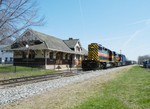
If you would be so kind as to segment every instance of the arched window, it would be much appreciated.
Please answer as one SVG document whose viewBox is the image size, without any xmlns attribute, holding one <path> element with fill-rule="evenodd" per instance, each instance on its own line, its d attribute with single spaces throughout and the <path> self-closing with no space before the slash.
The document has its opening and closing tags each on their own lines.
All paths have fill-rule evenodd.
<svg viewBox="0 0 150 109">
<path fill-rule="evenodd" d="M 80 47 L 78 45 L 76 48 L 77 49 L 75 50 L 80 52 Z"/>
</svg>

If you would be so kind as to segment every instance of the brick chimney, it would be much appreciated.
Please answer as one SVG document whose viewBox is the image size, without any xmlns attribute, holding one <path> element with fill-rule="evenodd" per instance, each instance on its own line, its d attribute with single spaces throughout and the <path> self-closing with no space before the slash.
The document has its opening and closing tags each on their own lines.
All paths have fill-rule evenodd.
<svg viewBox="0 0 150 109">
<path fill-rule="evenodd" d="M 73 40 L 73 38 L 69 38 L 69 40 Z"/>
</svg>

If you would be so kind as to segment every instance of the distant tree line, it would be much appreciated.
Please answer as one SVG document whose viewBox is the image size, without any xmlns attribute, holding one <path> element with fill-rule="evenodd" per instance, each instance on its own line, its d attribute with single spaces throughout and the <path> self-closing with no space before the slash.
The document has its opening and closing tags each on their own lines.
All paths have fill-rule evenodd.
<svg viewBox="0 0 150 109">
<path fill-rule="evenodd" d="M 150 61 L 150 55 L 145 55 L 143 56 L 139 56 L 138 59 L 138 64 L 143 64 L 143 61 L 147 61 L 145 60 Z"/>
<path fill-rule="evenodd" d="M 38 11 L 37 2 L 36 4 L 35 0 L 0 0 L 0 44 L 9 43 L 10 43 L 12 39 L 16 39 L 20 34 L 20 32 L 21 32 L 27 28 L 34 26 L 40 26 L 44 24 L 44 17 L 37 15 L 39 14 Z"/>
</svg>

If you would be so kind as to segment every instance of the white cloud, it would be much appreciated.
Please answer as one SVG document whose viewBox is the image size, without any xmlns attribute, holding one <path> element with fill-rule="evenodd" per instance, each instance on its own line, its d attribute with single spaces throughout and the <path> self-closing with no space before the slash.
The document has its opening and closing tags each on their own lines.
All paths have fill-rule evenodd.
<svg viewBox="0 0 150 109">
<path fill-rule="evenodd" d="M 150 19 L 146 19 L 144 20 L 137 21 L 135 22 L 127 25 L 136 25 L 141 24 L 150 25 Z"/>
<path fill-rule="evenodd" d="M 129 37 L 125 42 L 122 47 L 124 50 L 128 45 L 128 44 L 132 42 L 135 37 L 139 37 L 138 36 L 142 31 L 143 30 L 138 30 L 136 31 L 131 35 Z"/>
<path fill-rule="evenodd" d="M 122 37 L 114 37 L 101 39 L 103 41 L 108 41 L 117 40 L 125 38 L 126 38 L 128 37 L 124 37 L 120 36 Z"/>
</svg>

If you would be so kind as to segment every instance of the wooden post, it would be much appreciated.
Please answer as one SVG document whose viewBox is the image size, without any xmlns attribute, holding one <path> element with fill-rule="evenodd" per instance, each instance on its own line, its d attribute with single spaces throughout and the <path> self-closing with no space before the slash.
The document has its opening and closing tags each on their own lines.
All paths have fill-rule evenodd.
<svg viewBox="0 0 150 109">
<path fill-rule="evenodd" d="M 47 54 L 46 50 L 44 50 L 44 54 L 45 62 L 45 67 L 46 69 L 47 61 Z"/>
</svg>

